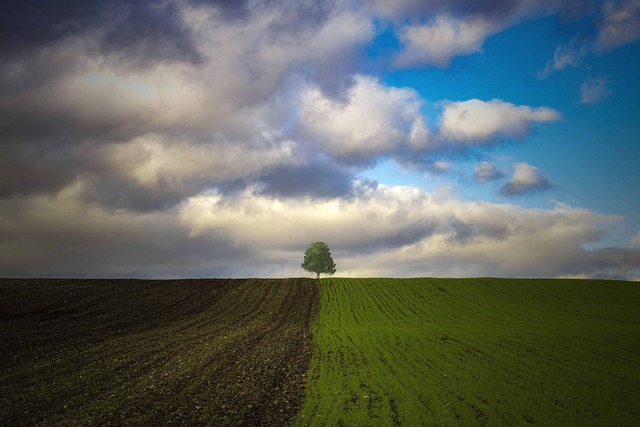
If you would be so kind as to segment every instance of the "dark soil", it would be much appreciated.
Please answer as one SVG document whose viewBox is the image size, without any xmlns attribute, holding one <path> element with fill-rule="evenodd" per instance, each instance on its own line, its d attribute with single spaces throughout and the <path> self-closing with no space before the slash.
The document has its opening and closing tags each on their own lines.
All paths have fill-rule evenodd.
<svg viewBox="0 0 640 427">
<path fill-rule="evenodd" d="M 301 279 L 265 280 L 257 279 L 215 280 L 94 280 L 0 279 L 0 425 L 221 425 L 285 425 L 295 419 L 303 399 L 312 350 L 311 325 L 317 313 L 319 301 L 315 280 Z"/>
</svg>

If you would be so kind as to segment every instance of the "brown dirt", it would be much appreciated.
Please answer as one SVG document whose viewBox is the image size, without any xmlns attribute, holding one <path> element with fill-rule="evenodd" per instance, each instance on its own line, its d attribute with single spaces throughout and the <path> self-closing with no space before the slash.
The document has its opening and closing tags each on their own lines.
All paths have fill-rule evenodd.
<svg viewBox="0 0 640 427">
<path fill-rule="evenodd" d="M 0 425 L 169 425 L 285 425 L 295 419 L 303 398 L 312 349 L 311 324 L 317 314 L 319 299 L 316 281 L 306 279 L 166 280 L 93 280 L 0 279 Z"/>
</svg>

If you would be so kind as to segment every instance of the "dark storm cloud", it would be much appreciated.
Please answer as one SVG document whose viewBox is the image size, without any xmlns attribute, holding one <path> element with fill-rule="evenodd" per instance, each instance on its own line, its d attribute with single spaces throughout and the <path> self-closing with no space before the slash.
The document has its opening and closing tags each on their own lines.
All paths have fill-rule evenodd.
<svg viewBox="0 0 640 427">
<path fill-rule="evenodd" d="M 53 151 L 48 155 L 40 149 L 35 148 L 31 150 L 17 150 L 15 146 L 1 145 L 2 153 L 0 160 L 0 198 L 9 197 L 33 193 L 48 193 L 55 192 L 74 180 L 78 173 L 78 165 L 75 159 L 70 159 L 68 155 Z"/>
<path fill-rule="evenodd" d="M 162 179 L 152 187 L 140 185 L 130 178 L 111 174 L 94 174 L 85 180 L 85 187 L 82 195 L 86 200 L 109 209 L 124 209 L 141 213 L 168 209 L 178 204 L 187 197 L 197 194 L 202 189 L 202 184 L 195 182 L 187 182 L 178 188 L 173 187 L 166 180 Z"/>
<path fill-rule="evenodd" d="M 114 1 L 90 2 L 65 0 L 61 1 L 26 1 L 3 7 L 0 52 L 0 108 L 0 146 L 3 150 L 0 197 L 46 192 L 54 193 L 79 178 L 86 181 L 86 196 L 109 207 L 146 210 L 170 206 L 204 188 L 238 178 L 237 174 L 220 176 L 212 159 L 209 177 L 203 166 L 190 178 L 190 162 L 195 156 L 181 161 L 184 172 L 176 172 L 167 155 L 152 173 L 157 173 L 157 185 L 141 185 L 125 170 L 101 160 L 105 153 L 100 147 L 126 145 L 136 138 L 149 136 L 179 141 L 198 150 L 203 140 L 221 139 L 228 142 L 210 144 L 213 152 L 222 144 L 235 156 L 225 163 L 232 164 L 244 148 L 254 151 L 261 132 L 279 128 L 266 117 L 251 116 L 282 87 L 284 78 L 299 67 L 338 88 L 336 73 L 347 73 L 349 52 L 340 53 L 343 33 L 359 41 L 359 33 L 332 11 L 333 4 L 310 2 L 280 2 L 257 4 L 250 10 L 246 1 L 215 1 L 195 0 L 188 2 Z M 326 163 L 311 166 L 310 173 L 316 175 L 326 168 L 327 178 L 318 193 L 328 196 L 349 192 L 350 174 Z M 285 185 L 283 180 L 301 171 L 284 169 L 264 174 L 265 191 L 294 196 L 310 190 L 310 184 Z M 189 6 L 215 9 L 199 34 L 187 24 L 187 13 L 200 14 Z M 260 162 L 256 160 L 243 178 L 260 176 Z M 153 169 L 158 162 L 142 149 L 143 160 Z M 264 144 L 264 157 L 280 155 Z M 313 47 L 302 49 L 291 42 L 309 43 Z M 220 57 L 214 43 L 227 50 Z M 274 116 L 279 108 L 262 109 Z M 135 157 L 131 157 L 130 171 L 135 168 Z M 271 52 L 286 52 L 281 58 Z M 170 182 L 177 176 L 180 185 Z M 159 63 L 176 66 L 156 67 Z M 246 70 L 257 69 L 255 76 Z M 172 168 L 172 177 L 165 172 Z"/>
<path fill-rule="evenodd" d="M 93 22 L 100 19 L 104 3 L 97 1 L 71 0 L 23 0 L 12 2 L 4 2 L 0 9 L 0 54 L 4 57 L 23 53 L 25 49 L 29 49 L 51 43 L 69 35 L 76 34 L 91 26 Z"/>
<path fill-rule="evenodd" d="M 46 230 L 37 229 L 21 231 L 20 240 L 0 229 L 0 239 L 11 244 L 0 243 L 0 276 L 5 277 L 11 276 L 34 277 L 140 277 L 144 278 L 193 277 L 227 277 L 236 275 L 241 271 L 233 261 L 240 259 L 249 259 L 256 254 L 251 247 L 232 244 L 226 239 L 212 234 L 191 238 L 170 218 L 159 216 L 149 216 L 144 219 L 128 218 L 128 225 L 114 217 L 112 221 L 98 221 L 94 223 L 85 223 L 88 213 L 83 213 L 84 218 L 70 217 L 69 221 L 77 225 L 73 228 L 58 226 L 58 232 L 53 228 Z"/>
<path fill-rule="evenodd" d="M 197 6 L 207 6 L 212 7 L 221 12 L 224 19 L 229 20 L 235 20 L 245 18 L 250 14 L 247 0 L 188 0 L 190 4 Z"/>
<path fill-rule="evenodd" d="M 630 277 L 640 277 L 640 249 L 609 247 L 586 252 L 585 262 L 576 269 L 578 273 L 593 277 L 612 279 L 629 280 Z"/>
<path fill-rule="evenodd" d="M 259 178 L 259 182 L 263 185 L 262 194 L 280 197 L 298 197 L 331 198 L 346 196 L 352 189 L 353 174 L 328 161 L 319 161 L 301 165 L 281 165 L 269 170 Z"/>
<path fill-rule="evenodd" d="M 195 41 L 191 32 L 183 23 L 177 5 L 170 3 L 162 7 L 153 2 L 137 2 L 133 1 L 114 13 L 116 23 L 108 31 L 105 36 L 102 45 L 107 53 L 125 57 L 128 64 L 142 62 L 142 65 L 162 60 L 179 61 L 197 63 L 203 59 L 195 46 Z"/>
<path fill-rule="evenodd" d="M 534 11 L 538 13 L 548 13 L 555 12 L 566 19 L 580 17 L 594 9 L 595 0 L 540 0 L 536 1 L 520 0 L 494 0 L 478 1 L 456 0 L 434 0 L 430 1 L 416 0 L 393 2 L 388 2 L 384 0 L 372 0 L 378 10 L 397 19 L 406 18 L 419 19 L 424 16 L 441 13 L 451 14 L 460 17 L 474 15 L 488 17 L 494 20 L 501 20 L 512 17 L 519 13 L 530 13 Z"/>
<path fill-rule="evenodd" d="M 67 0 L 24 0 L 17 2 L 5 2 L 0 11 L 0 56 L 7 58 L 27 53 L 32 49 L 52 44 L 66 37 L 78 35 L 93 37 L 96 33 L 100 34 L 97 41 L 105 53 L 118 55 L 143 65 L 162 60 L 196 62 L 203 60 L 196 48 L 192 32 L 182 21 L 179 11 L 180 2 L 128 1 L 105 0 L 101 1 Z M 212 0 L 192 0 L 191 4 L 217 8 L 227 20 L 247 16 L 246 1 Z"/>
<path fill-rule="evenodd" d="M 55 192 L 76 179 L 79 175 L 94 172 L 102 167 L 99 148 L 107 144 L 114 144 L 123 138 L 129 138 L 140 134 L 146 126 L 147 117 L 142 109 L 135 111 L 130 108 L 115 107 L 109 111 L 108 101 L 98 104 L 99 99 L 82 99 L 78 93 L 79 99 L 75 100 L 76 106 L 70 107 L 60 98 L 54 99 L 44 96 L 31 96 L 0 99 L 0 147 L 2 154 L 0 161 L 0 197 L 41 192 Z"/>
</svg>

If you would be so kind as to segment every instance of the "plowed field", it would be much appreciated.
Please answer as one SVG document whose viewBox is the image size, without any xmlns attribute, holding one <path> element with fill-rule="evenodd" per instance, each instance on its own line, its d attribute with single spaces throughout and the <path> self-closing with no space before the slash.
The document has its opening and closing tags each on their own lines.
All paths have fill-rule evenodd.
<svg viewBox="0 0 640 427">
<path fill-rule="evenodd" d="M 318 291 L 315 281 L 304 279 L 268 280 L 181 280 L 175 281 L 117 280 L 23 280 L 1 279 L 0 284 L 0 425 L 169 425 L 285 425 L 295 417 L 302 401 L 311 354 L 310 325 L 317 311 Z"/>
</svg>

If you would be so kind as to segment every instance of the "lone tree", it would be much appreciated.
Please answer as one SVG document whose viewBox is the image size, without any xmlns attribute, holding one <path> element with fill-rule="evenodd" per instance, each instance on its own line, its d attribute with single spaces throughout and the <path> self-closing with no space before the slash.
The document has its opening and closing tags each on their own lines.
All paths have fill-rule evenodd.
<svg viewBox="0 0 640 427">
<path fill-rule="evenodd" d="M 317 273 L 317 279 L 319 279 L 321 273 L 332 275 L 336 272 L 336 266 L 331 256 L 331 253 L 328 246 L 323 242 L 314 242 L 306 249 L 304 256 L 304 260 L 301 266 L 305 271 Z"/>
</svg>

